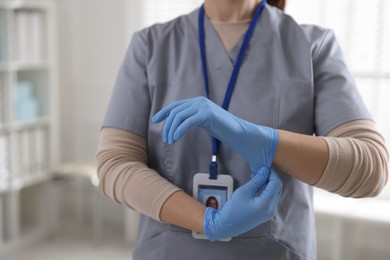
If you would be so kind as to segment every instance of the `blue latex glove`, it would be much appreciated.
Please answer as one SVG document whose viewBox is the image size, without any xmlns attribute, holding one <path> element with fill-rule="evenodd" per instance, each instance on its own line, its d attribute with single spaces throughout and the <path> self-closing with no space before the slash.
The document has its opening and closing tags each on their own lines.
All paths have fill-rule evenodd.
<svg viewBox="0 0 390 260">
<path fill-rule="evenodd" d="M 185 134 L 188 129 L 194 126 L 200 127 L 219 140 L 243 156 L 249 164 L 253 173 L 255 173 L 263 166 L 271 167 L 276 150 L 278 141 L 278 131 L 272 128 L 258 125 L 248 122 L 237 117 L 220 107 L 205 97 L 194 98 L 175 102 L 161 110 L 153 116 L 152 122 L 157 123 L 166 120 L 163 130 L 162 137 L 163 141 L 172 144 Z"/>
<path fill-rule="evenodd" d="M 224 239 L 237 236 L 271 219 L 274 215 L 276 211 L 282 188 L 282 183 L 275 172 L 267 168 L 263 167 L 247 183 L 236 190 L 220 211 L 218 211 L 213 208 L 208 207 L 205 212 L 203 225 L 205 234 L 208 239 L 212 241 Z M 265 189 L 258 195 L 256 194 L 263 188 Z"/>
</svg>

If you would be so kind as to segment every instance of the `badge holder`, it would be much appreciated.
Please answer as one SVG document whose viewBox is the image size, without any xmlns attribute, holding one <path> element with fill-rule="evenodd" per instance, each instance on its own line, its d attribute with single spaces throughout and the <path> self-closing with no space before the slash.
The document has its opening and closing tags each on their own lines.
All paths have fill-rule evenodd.
<svg viewBox="0 0 390 260">
<path fill-rule="evenodd" d="M 204 173 L 198 173 L 194 176 L 193 183 L 193 197 L 201 203 L 207 207 L 212 207 L 218 210 L 220 210 L 231 196 L 233 191 L 233 178 L 229 175 L 224 175 L 218 174 L 215 180 L 210 178 L 210 174 Z M 192 236 L 197 239 L 207 239 L 207 237 L 203 234 L 193 231 Z M 220 241 L 229 241 L 232 239 L 230 238 L 219 240 Z"/>
</svg>

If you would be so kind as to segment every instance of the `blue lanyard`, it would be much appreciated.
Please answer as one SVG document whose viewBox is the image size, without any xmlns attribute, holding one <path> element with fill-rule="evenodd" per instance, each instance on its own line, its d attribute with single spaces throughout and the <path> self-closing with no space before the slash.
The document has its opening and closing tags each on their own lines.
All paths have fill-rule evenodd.
<svg viewBox="0 0 390 260">
<path fill-rule="evenodd" d="M 230 79 L 225 95 L 222 106 L 223 109 L 228 110 L 229 105 L 232 95 L 238 76 L 239 71 L 246 51 L 251 37 L 252 37 L 255 27 L 263 9 L 267 1 L 263 0 L 257 9 L 251 21 L 246 33 L 235 64 Z M 203 78 L 206 95 L 210 100 L 209 93 L 209 85 L 207 69 L 206 49 L 205 44 L 204 21 L 204 5 L 202 5 L 199 12 L 198 21 L 199 39 L 199 43 L 202 66 Z M 210 179 L 217 179 L 217 175 L 218 173 L 217 169 L 218 167 L 216 162 L 217 158 L 219 142 L 216 138 L 212 137 L 212 150 L 213 154 L 209 169 L 210 171 Z"/>
</svg>

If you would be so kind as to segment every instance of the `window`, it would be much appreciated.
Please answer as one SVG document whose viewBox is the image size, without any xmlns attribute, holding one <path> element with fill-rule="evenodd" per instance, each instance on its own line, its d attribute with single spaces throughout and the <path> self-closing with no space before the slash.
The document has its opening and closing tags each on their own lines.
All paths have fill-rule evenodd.
<svg viewBox="0 0 390 260">
<path fill-rule="evenodd" d="M 286 13 L 290 14 L 300 23 L 318 24 L 325 27 L 330 28 L 334 31 L 344 53 L 347 64 L 352 73 L 355 77 L 359 90 L 365 102 L 375 119 L 378 127 L 387 141 L 387 147 L 390 141 L 390 99 L 390 17 L 384 14 L 390 14 L 390 1 L 382 0 L 363 1 L 363 0 L 346 1 L 330 0 L 287 0 L 287 8 Z M 386 199 L 390 199 L 390 185 L 388 185 L 379 197 Z"/>
</svg>

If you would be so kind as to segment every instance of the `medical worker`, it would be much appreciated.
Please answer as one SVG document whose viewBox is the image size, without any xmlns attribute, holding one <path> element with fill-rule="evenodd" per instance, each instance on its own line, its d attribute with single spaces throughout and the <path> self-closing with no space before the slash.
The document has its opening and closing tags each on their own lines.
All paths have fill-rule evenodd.
<svg viewBox="0 0 390 260">
<path fill-rule="evenodd" d="M 316 259 L 316 240 L 312 193 L 315 186 L 343 196 L 356 198 L 375 196 L 380 193 L 388 178 L 388 154 L 382 137 L 376 129 L 372 118 L 361 98 L 332 31 L 312 25 L 298 25 L 294 19 L 283 12 L 284 1 L 247 0 L 205 0 L 204 4 L 193 12 L 166 23 L 153 25 L 134 34 L 120 70 L 102 128 L 97 156 L 101 191 L 116 202 L 140 212 L 139 236 L 133 259 L 152 260 L 213 259 Z M 206 206 L 192 198 L 195 173 L 209 173 L 215 177 L 229 174 L 234 180 L 234 191 L 231 199 L 219 210 Z M 191 230 L 204 234 L 208 240 L 193 238 Z M 232 237 L 229 242 L 219 241 Z"/>
</svg>

